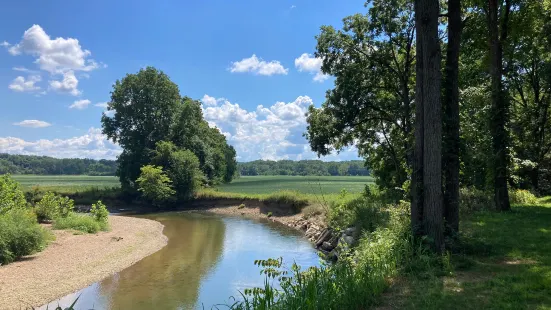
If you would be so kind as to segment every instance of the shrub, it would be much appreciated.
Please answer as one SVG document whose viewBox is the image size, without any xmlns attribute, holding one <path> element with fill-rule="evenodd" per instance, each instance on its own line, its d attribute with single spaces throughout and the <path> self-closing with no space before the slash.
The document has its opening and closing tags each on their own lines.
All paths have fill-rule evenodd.
<svg viewBox="0 0 551 310">
<path fill-rule="evenodd" d="M 492 194 L 484 191 L 473 188 L 460 188 L 460 198 L 459 205 L 461 213 L 471 213 L 477 211 L 490 210 L 494 210 L 494 203 L 493 199 Z"/>
<path fill-rule="evenodd" d="M 528 190 L 516 189 L 510 189 L 509 192 L 510 202 L 514 204 L 536 204 L 537 202 L 537 197 L 529 191 Z"/>
<path fill-rule="evenodd" d="M 108 218 L 109 212 L 104 204 L 100 201 L 99 200 L 96 204 L 92 204 L 92 206 L 90 212 L 93 217 L 96 221 L 105 224 L 109 223 L 108 222 Z"/>
<path fill-rule="evenodd" d="M 80 214 L 72 213 L 67 217 L 63 218 L 59 218 L 55 221 L 53 225 L 54 229 L 72 229 L 88 233 L 96 233 L 101 230 L 108 230 L 107 223 L 96 221 L 94 217 L 90 215 L 86 214 Z"/>
<path fill-rule="evenodd" d="M 55 194 L 51 192 L 47 192 L 40 201 L 36 203 L 35 208 L 35 212 L 40 222 L 48 220 L 53 220 L 59 217 L 66 217 L 73 212 L 74 206 L 74 201 L 67 197 L 63 197 Z"/>
<path fill-rule="evenodd" d="M 343 229 L 352 226 L 358 226 L 363 230 L 370 232 L 379 226 L 386 220 L 387 214 L 380 211 L 385 208 L 385 204 L 362 197 L 347 201 L 342 200 L 332 203 L 332 204 L 329 210 L 328 219 L 331 226 L 338 229 Z"/>
<path fill-rule="evenodd" d="M 268 212 L 267 215 L 268 219 L 269 218 L 273 216 L 273 213 L 272 212 Z"/>
<path fill-rule="evenodd" d="M 51 235 L 37 223 L 35 215 L 30 211 L 22 209 L 13 209 L 0 215 L 0 264 L 7 264 L 23 256 L 32 254 L 42 250 L 46 245 Z"/>
<path fill-rule="evenodd" d="M 27 204 L 24 194 L 20 187 L 19 183 L 12 179 L 8 173 L 4 175 L 0 176 L 0 215 L 5 213 L 13 209 L 17 209 L 26 208 Z"/>
<path fill-rule="evenodd" d="M 168 201 L 174 196 L 175 192 L 172 188 L 172 181 L 163 170 L 161 166 L 146 165 L 146 166 L 141 167 L 141 172 L 140 177 L 136 181 L 138 184 L 138 190 L 143 193 L 145 198 L 151 200 L 154 204 L 159 205 Z"/>
<path fill-rule="evenodd" d="M 245 208 L 245 204 L 240 204 L 238 207 L 238 209 L 242 209 Z"/>
</svg>

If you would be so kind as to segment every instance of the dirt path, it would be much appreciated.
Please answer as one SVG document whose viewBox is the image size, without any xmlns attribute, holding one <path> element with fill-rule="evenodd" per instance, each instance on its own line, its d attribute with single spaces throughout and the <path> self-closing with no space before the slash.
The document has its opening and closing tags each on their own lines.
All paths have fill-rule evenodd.
<svg viewBox="0 0 551 310">
<path fill-rule="evenodd" d="M 110 216 L 111 231 L 96 234 L 76 235 L 68 231 L 53 230 L 56 238 L 44 251 L 5 266 L 0 266 L 0 309 L 24 309 L 31 306 L 39 306 L 80 289 L 124 269 L 165 246 L 168 240 L 162 233 L 163 225 L 155 221 L 137 218 L 118 216 Z"/>
</svg>

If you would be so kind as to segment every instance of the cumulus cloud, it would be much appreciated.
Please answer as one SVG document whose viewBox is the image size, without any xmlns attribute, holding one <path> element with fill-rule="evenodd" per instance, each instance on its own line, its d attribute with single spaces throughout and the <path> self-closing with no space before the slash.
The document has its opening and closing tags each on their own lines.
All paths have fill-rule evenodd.
<svg viewBox="0 0 551 310">
<path fill-rule="evenodd" d="M 92 53 L 88 50 L 82 48 L 78 39 L 72 38 L 64 38 L 60 37 L 53 39 L 47 34 L 41 26 L 34 25 L 25 31 L 20 42 L 14 45 L 3 41 L 2 46 L 6 47 L 11 55 L 15 56 L 24 54 L 33 56 L 38 67 L 54 76 L 58 75 L 62 76 L 62 80 L 51 80 L 50 85 L 52 89 L 73 95 L 79 95 L 80 91 L 77 89 L 78 81 L 74 73 L 76 71 L 82 71 L 89 72 L 102 66 L 90 57 Z"/>
<path fill-rule="evenodd" d="M 98 107 L 105 109 L 107 108 L 108 104 L 107 102 L 100 102 L 98 103 L 97 103 L 93 106 Z"/>
<path fill-rule="evenodd" d="M 215 100 L 207 100 L 208 105 L 203 101 L 203 113 L 210 126 L 219 128 L 226 137 L 229 143 L 235 147 L 239 161 L 248 161 L 258 159 L 274 160 L 287 159 L 313 159 L 317 157 L 311 150 L 303 134 L 306 130 L 306 121 L 305 114 L 309 106 L 314 103 L 309 96 L 300 96 L 291 102 L 277 102 L 268 107 L 259 104 L 254 111 L 248 111 L 236 103 L 232 103 L 226 99 L 222 98 L 215 99 L 207 95 L 206 96 Z M 352 152 L 344 157 L 327 157 L 323 160 L 347 159 L 357 158 L 357 153 Z"/>
<path fill-rule="evenodd" d="M 205 94 L 201 100 L 202 104 L 206 106 L 216 106 L 217 104 L 217 99 L 206 94 Z"/>
<path fill-rule="evenodd" d="M 74 103 L 68 107 L 71 109 L 77 109 L 81 110 L 87 108 L 90 103 L 91 105 L 91 101 L 87 99 L 83 99 L 85 100 L 80 100 L 74 101 Z"/>
<path fill-rule="evenodd" d="M 36 83 L 41 81 L 41 77 L 38 75 L 32 75 L 27 78 L 27 79 L 22 76 L 20 76 L 16 77 L 8 87 L 10 89 L 14 91 L 21 92 L 30 92 L 40 90 L 39 86 L 35 85 Z"/>
<path fill-rule="evenodd" d="M 7 43 L 9 42 L 4 41 L 0 43 L 0 46 L 4 47 L 8 47 L 12 44 Z"/>
<path fill-rule="evenodd" d="M 81 92 L 78 88 L 78 80 L 75 76 L 73 71 L 68 71 L 63 74 L 63 80 L 50 80 L 50 88 L 58 92 L 63 93 L 67 93 L 72 95 L 77 96 L 81 94 Z"/>
<path fill-rule="evenodd" d="M 328 79 L 329 75 L 324 74 L 321 72 L 322 60 L 321 58 L 317 58 L 308 54 L 309 53 L 303 53 L 301 56 L 295 59 L 295 67 L 301 72 L 308 72 L 314 76 L 313 80 L 317 82 L 322 82 Z"/>
<path fill-rule="evenodd" d="M 279 61 L 275 61 L 266 62 L 254 54 L 249 58 L 245 58 L 240 61 L 234 62 L 233 61 L 230 70 L 233 73 L 241 73 L 250 72 L 250 73 L 268 76 L 279 74 L 285 75 L 288 73 L 288 69 L 284 68 Z"/>
<path fill-rule="evenodd" d="M 101 132 L 101 129 L 94 128 L 90 128 L 87 133 L 81 136 L 65 139 L 53 139 L 51 140 L 43 139 L 35 141 L 27 141 L 19 138 L 11 137 L 6 137 L 0 138 L 0 152 L 3 153 L 33 155 L 43 155 L 61 158 L 81 158 L 104 159 L 115 159 L 121 152 L 121 148 L 107 139 Z"/>
<path fill-rule="evenodd" d="M 23 121 L 15 123 L 12 124 L 14 125 L 23 127 L 36 128 L 42 128 L 51 126 L 51 124 L 47 122 L 38 120 L 23 120 Z"/>
</svg>

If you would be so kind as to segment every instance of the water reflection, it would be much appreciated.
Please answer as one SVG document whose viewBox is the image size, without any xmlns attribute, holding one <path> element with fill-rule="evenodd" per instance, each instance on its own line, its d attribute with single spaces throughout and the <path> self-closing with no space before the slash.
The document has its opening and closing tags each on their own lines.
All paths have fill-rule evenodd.
<svg viewBox="0 0 551 310">
<path fill-rule="evenodd" d="M 261 224 L 239 218 L 224 218 L 216 216 L 196 213 L 167 213 L 145 216 L 165 224 L 164 234 L 169 238 L 168 245 L 159 251 L 117 274 L 61 299 L 60 304 L 65 307 L 80 294 L 77 309 L 188 309 L 201 308 L 210 309 L 212 305 L 227 302 L 229 296 L 238 296 L 238 291 L 248 287 L 261 285 L 263 278 L 259 274 L 259 269 L 252 264 L 254 260 L 281 256 L 288 262 L 296 261 L 305 267 L 317 265 L 318 261 L 317 255 L 309 243 L 292 230 L 270 223 Z M 52 302 L 49 307 L 57 306 L 57 302 Z"/>
</svg>

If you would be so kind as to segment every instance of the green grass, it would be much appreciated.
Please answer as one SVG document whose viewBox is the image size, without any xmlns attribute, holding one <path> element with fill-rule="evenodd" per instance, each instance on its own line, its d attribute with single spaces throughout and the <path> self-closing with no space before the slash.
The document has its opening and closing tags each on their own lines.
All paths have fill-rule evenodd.
<svg viewBox="0 0 551 310">
<path fill-rule="evenodd" d="M 342 189 L 346 189 L 349 193 L 358 193 L 364 190 L 365 185 L 369 183 L 373 183 L 372 177 L 340 176 L 243 176 L 236 179 L 230 183 L 221 185 L 216 188 L 220 191 L 225 192 L 247 194 L 268 194 L 283 190 L 290 190 L 305 194 L 312 194 L 314 195 L 339 193 Z"/>
<path fill-rule="evenodd" d="M 100 231 L 108 231 L 109 227 L 107 222 L 101 222 L 96 220 L 91 216 L 87 214 L 79 214 L 73 213 L 68 216 L 64 218 L 59 218 L 55 220 L 53 227 L 55 229 L 63 230 L 67 229 L 71 229 L 87 233 L 96 233 Z"/>
<path fill-rule="evenodd" d="M 118 177 L 112 176 L 84 176 L 80 175 L 76 176 L 68 175 L 58 175 L 54 176 L 48 175 L 13 175 L 12 177 L 21 184 L 24 189 L 27 190 L 38 185 L 42 190 L 46 190 L 67 193 L 82 191 L 92 188 L 120 187 L 120 185 Z"/>
<path fill-rule="evenodd" d="M 480 212 L 462 219 L 463 241 L 464 245 L 461 253 L 452 255 L 450 261 L 454 271 L 452 275 L 441 277 L 432 276 L 426 277 L 413 276 L 405 277 L 387 293 L 386 299 L 391 308 L 418 309 L 464 309 L 469 306 L 478 309 L 551 309 L 551 205 L 547 204 L 515 206 L 511 213 Z"/>
</svg>

